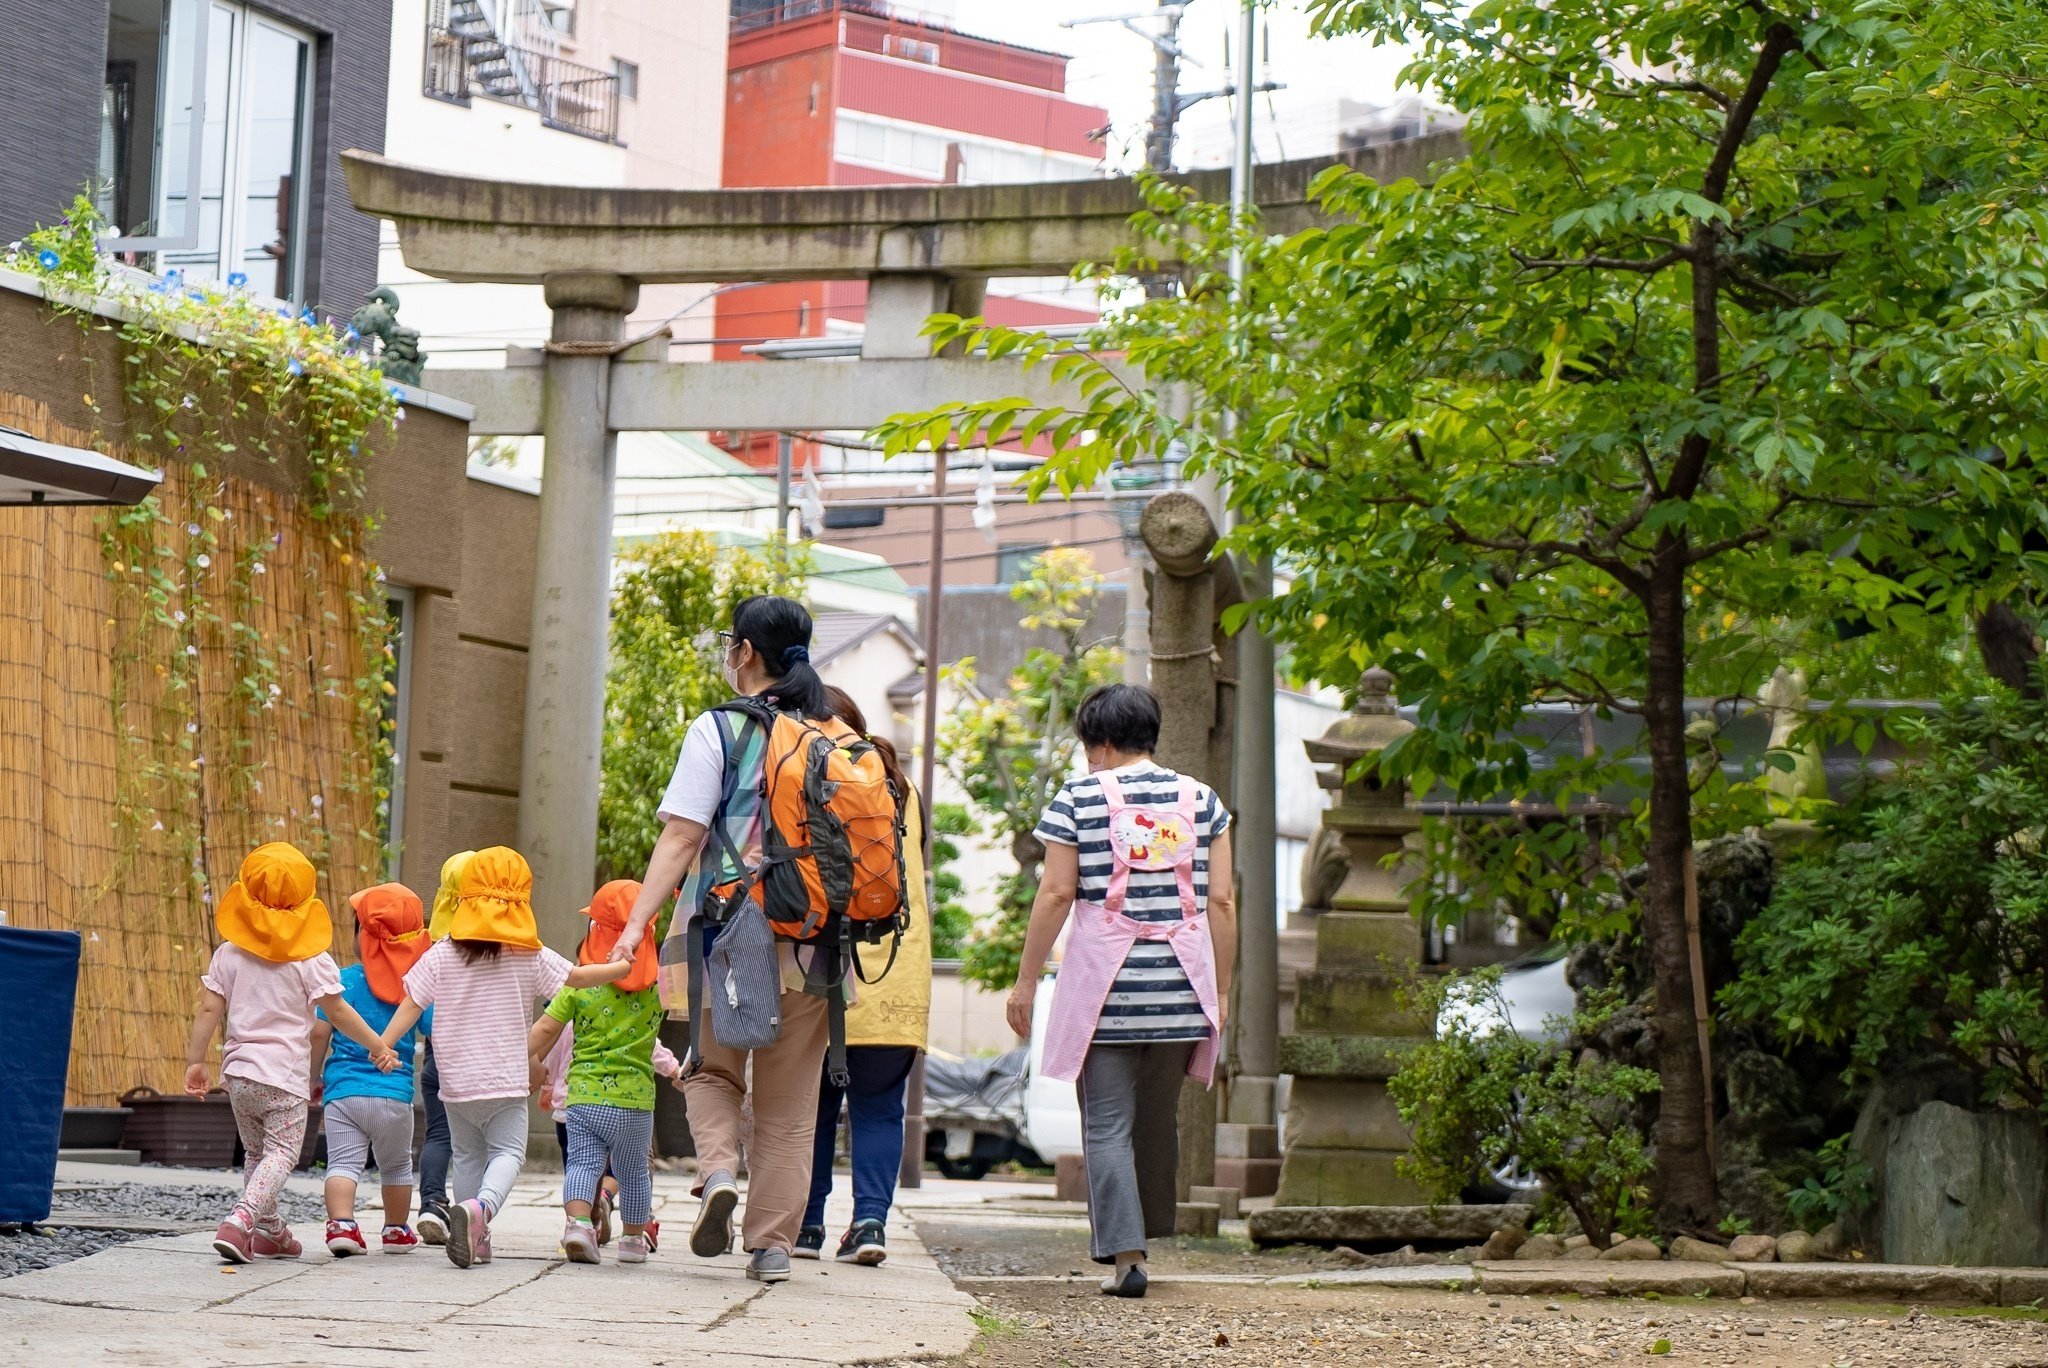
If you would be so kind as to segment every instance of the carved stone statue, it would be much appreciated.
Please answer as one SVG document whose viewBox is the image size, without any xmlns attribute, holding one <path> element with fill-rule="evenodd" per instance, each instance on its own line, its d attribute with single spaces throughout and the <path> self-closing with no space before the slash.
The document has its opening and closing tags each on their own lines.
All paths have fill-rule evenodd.
<svg viewBox="0 0 2048 1368">
<path fill-rule="evenodd" d="M 379 368 L 388 380 L 409 385 L 420 385 L 425 358 L 419 347 L 420 331 L 398 323 L 399 297 L 389 286 L 378 286 L 351 317 L 351 325 L 359 336 L 367 341 L 374 339 L 379 346 Z"/>
</svg>

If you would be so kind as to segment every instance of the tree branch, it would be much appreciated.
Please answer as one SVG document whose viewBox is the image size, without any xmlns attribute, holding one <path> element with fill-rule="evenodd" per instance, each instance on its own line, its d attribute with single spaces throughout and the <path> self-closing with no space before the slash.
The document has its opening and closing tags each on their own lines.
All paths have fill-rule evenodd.
<svg viewBox="0 0 2048 1368">
<path fill-rule="evenodd" d="M 1648 274 L 1656 274 L 1687 258 L 1689 250 L 1681 248 L 1673 248 L 1654 258 L 1640 259 L 1589 254 L 1583 258 L 1567 259 L 1533 258 L 1511 248 L 1509 255 L 1524 269 L 1564 270 L 1577 268 L 1618 270 Z"/>
</svg>

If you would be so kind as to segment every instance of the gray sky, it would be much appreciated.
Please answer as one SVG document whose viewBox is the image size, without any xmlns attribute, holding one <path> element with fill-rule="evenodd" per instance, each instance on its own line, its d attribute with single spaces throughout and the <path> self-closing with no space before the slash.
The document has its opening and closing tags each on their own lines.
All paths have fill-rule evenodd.
<svg viewBox="0 0 2048 1368">
<path fill-rule="evenodd" d="M 1145 40 L 1114 23 L 1062 29 L 1059 21 L 1150 10 L 1155 0 L 911 0 L 912 6 L 951 14 L 958 29 L 1070 54 L 1068 91 L 1074 98 L 1108 107 L 1115 127 L 1110 142 L 1111 165 L 1129 166 L 1142 160 L 1142 140 L 1151 109 L 1153 49 Z M 1254 142 L 1260 161 L 1333 152 L 1339 98 L 1380 104 L 1397 98 L 1396 79 L 1407 58 L 1401 49 L 1379 48 L 1360 38 L 1323 39 L 1309 36 L 1309 17 L 1299 0 L 1282 0 L 1261 15 L 1261 29 L 1270 32 L 1270 75 L 1289 89 L 1259 98 Z M 1226 32 L 1233 36 L 1239 10 L 1233 0 L 1191 0 L 1181 26 L 1182 47 L 1196 63 L 1183 67 L 1182 89 L 1189 92 L 1218 88 L 1229 80 L 1224 58 Z M 1231 153 L 1230 101 L 1219 98 L 1196 106 L 1182 118 L 1178 161 L 1184 167 L 1227 165 Z"/>
</svg>

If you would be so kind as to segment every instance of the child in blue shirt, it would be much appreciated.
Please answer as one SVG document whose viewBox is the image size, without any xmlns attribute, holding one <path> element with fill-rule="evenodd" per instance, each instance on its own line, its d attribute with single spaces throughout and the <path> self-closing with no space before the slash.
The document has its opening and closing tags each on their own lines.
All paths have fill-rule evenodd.
<svg viewBox="0 0 2048 1368">
<path fill-rule="evenodd" d="M 354 1215 L 357 1186 L 372 1161 L 382 1180 L 384 1215 L 381 1243 L 385 1254 L 411 1252 L 421 1241 L 407 1222 L 412 1199 L 415 1053 L 431 1031 L 431 1008 L 413 1029 L 394 1043 L 400 1063 L 390 1074 L 378 1071 L 363 1048 L 333 1031 L 321 1012 L 314 1039 L 313 1066 L 319 1072 L 327 1140 L 326 1245 L 336 1258 L 369 1252 Z M 349 899 L 356 916 L 361 962 L 341 971 L 341 997 L 379 1034 L 388 1027 L 404 992 L 403 977 L 429 947 L 421 899 L 402 884 L 389 883 L 362 890 Z"/>
</svg>

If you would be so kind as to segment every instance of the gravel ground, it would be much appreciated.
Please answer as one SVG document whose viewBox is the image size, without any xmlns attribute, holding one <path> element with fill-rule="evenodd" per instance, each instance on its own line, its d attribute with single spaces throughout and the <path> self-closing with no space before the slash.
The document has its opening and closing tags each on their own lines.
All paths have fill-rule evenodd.
<svg viewBox="0 0 2048 1368">
<path fill-rule="evenodd" d="M 116 1216 L 135 1216 L 157 1221 L 186 1223 L 199 1230 L 217 1223 L 232 1202 L 235 1190 L 219 1187 L 116 1183 L 103 1185 L 60 1185 L 53 1195 L 53 1219 L 61 1219 L 63 1212 Z M 35 1228 L 0 1226 L 0 1279 L 65 1263 L 135 1239 L 148 1238 L 147 1233 L 45 1226 Z M 287 1191 L 281 1196 L 281 1212 L 293 1224 L 322 1223 L 326 1214 L 319 1197 Z"/>
<path fill-rule="evenodd" d="M 1715 1302 L 1547 1301 L 1466 1293 L 1347 1288 L 1281 1289 L 1233 1284 L 1161 1283 L 1141 1302 L 1115 1301 L 1096 1292 L 1055 1285 L 964 1281 L 982 1303 L 983 1336 L 961 1368 L 1100 1368 L 1196 1362 L 1282 1368 L 1334 1368 L 1338 1365 L 1453 1365 L 1463 1368 L 1579 1368 L 1594 1362 L 1657 1362 L 1763 1368 L 2048 1368 L 2048 1325 L 2034 1319 L 1806 1304 L 1747 1305 Z"/>
</svg>

